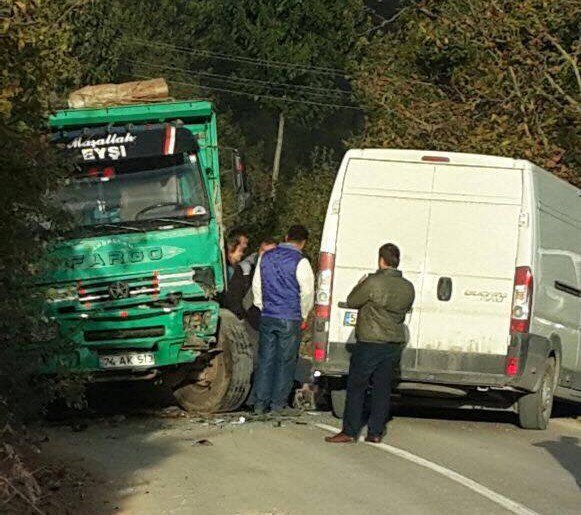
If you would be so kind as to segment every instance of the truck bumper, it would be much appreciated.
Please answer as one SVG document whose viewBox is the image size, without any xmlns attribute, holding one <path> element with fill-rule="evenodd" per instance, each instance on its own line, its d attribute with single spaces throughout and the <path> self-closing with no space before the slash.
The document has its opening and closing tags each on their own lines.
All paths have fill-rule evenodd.
<svg viewBox="0 0 581 515">
<path fill-rule="evenodd" d="M 110 374 L 114 372 L 133 373 L 143 374 L 162 367 L 187 363 L 195 361 L 199 353 L 192 350 L 182 350 L 183 339 L 176 342 L 164 341 L 159 342 L 152 348 L 120 348 L 115 350 L 78 347 L 69 352 L 60 353 L 44 363 L 41 372 L 45 374 L 54 374 L 64 370 L 72 372 L 94 374 Z M 99 359 L 100 355 L 122 353 L 138 353 L 140 352 L 151 352 L 154 357 L 154 364 L 149 367 L 145 367 L 105 369 L 101 368 Z"/>
<path fill-rule="evenodd" d="M 136 373 L 142 374 L 161 367 L 183 364 L 195 361 L 200 352 L 191 345 L 191 337 L 184 330 L 184 314 L 189 313 L 210 311 L 212 315 L 210 324 L 196 335 L 197 342 L 202 344 L 215 338 L 219 312 L 218 304 L 210 301 L 198 302 L 181 301 L 175 307 L 153 308 L 149 306 L 135 307 L 131 309 L 85 312 L 59 317 L 61 351 L 44 361 L 40 369 L 40 373 L 53 374 L 63 370 L 94 374 L 109 374 L 113 372 Z M 154 364 L 146 367 L 102 368 L 99 356 L 146 352 L 153 354 Z"/>
</svg>

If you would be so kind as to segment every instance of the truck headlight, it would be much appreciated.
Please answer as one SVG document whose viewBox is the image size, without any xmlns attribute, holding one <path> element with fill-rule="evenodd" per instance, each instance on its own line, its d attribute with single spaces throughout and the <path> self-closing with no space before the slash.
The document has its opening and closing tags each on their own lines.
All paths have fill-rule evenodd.
<svg viewBox="0 0 581 515">
<path fill-rule="evenodd" d="M 69 287 L 54 288 L 50 288 L 46 291 L 45 296 L 48 302 L 55 302 L 74 301 L 78 300 L 77 290 L 75 286 L 67 286 Z"/>
<path fill-rule="evenodd" d="M 192 280 L 197 283 L 211 289 L 214 288 L 215 284 L 214 270 L 210 267 L 202 267 L 198 268 L 192 268 Z"/>
</svg>

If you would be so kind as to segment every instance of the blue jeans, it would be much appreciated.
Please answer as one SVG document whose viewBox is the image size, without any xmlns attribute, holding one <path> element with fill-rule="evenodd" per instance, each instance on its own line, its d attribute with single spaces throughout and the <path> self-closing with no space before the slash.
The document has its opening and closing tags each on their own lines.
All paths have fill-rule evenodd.
<svg viewBox="0 0 581 515">
<path fill-rule="evenodd" d="M 255 409 L 265 409 L 269 407 L 273 410 L 279 410 L 287 406 L 288 398 L 292 389 L 297 361 L 300 342 L 300 321 L 273 318 L 262 316 L 260 324 L 259 335 L 258 367 L 255 382 Z"/>
</svg>

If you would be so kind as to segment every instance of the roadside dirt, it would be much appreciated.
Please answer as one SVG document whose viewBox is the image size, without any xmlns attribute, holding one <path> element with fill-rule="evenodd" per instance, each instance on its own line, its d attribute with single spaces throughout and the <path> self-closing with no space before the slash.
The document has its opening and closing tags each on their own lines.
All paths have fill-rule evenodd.
<svg viewBox="0 0 581 515">
<path fill-rule="evenodd" d="M 3 500 L 0 511 L 9 515 L 16 514 L 75 515 L 81 513 L 91 515 L 105 512 L 93 509 L 98 505 L 104 491 L 104 481 L 88 470 L 77 459 L 47 450 L 49 439 L 44 433 L 38 433 L 30 436 L 43 442 L 39 445 L 28 443 L 14 447 L 10 444 L 4 450 L 4 459 L 0 460 L 0 485 L 3 495 Z"/>
</svg>

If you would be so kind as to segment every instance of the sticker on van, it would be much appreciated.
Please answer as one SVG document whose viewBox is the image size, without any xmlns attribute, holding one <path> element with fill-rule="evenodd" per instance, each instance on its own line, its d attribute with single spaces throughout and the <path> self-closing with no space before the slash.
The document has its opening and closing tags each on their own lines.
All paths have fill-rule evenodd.
<svg viewBox="0 0 581 515">
<path fill-rule="evenodd" d="M 357 317 L 357 312 L 355 311 L 347 311 L 346 313 L 345 311 L 343 325 L 348 326 L 354 326 L 356 325 Z"/>
</svg>

